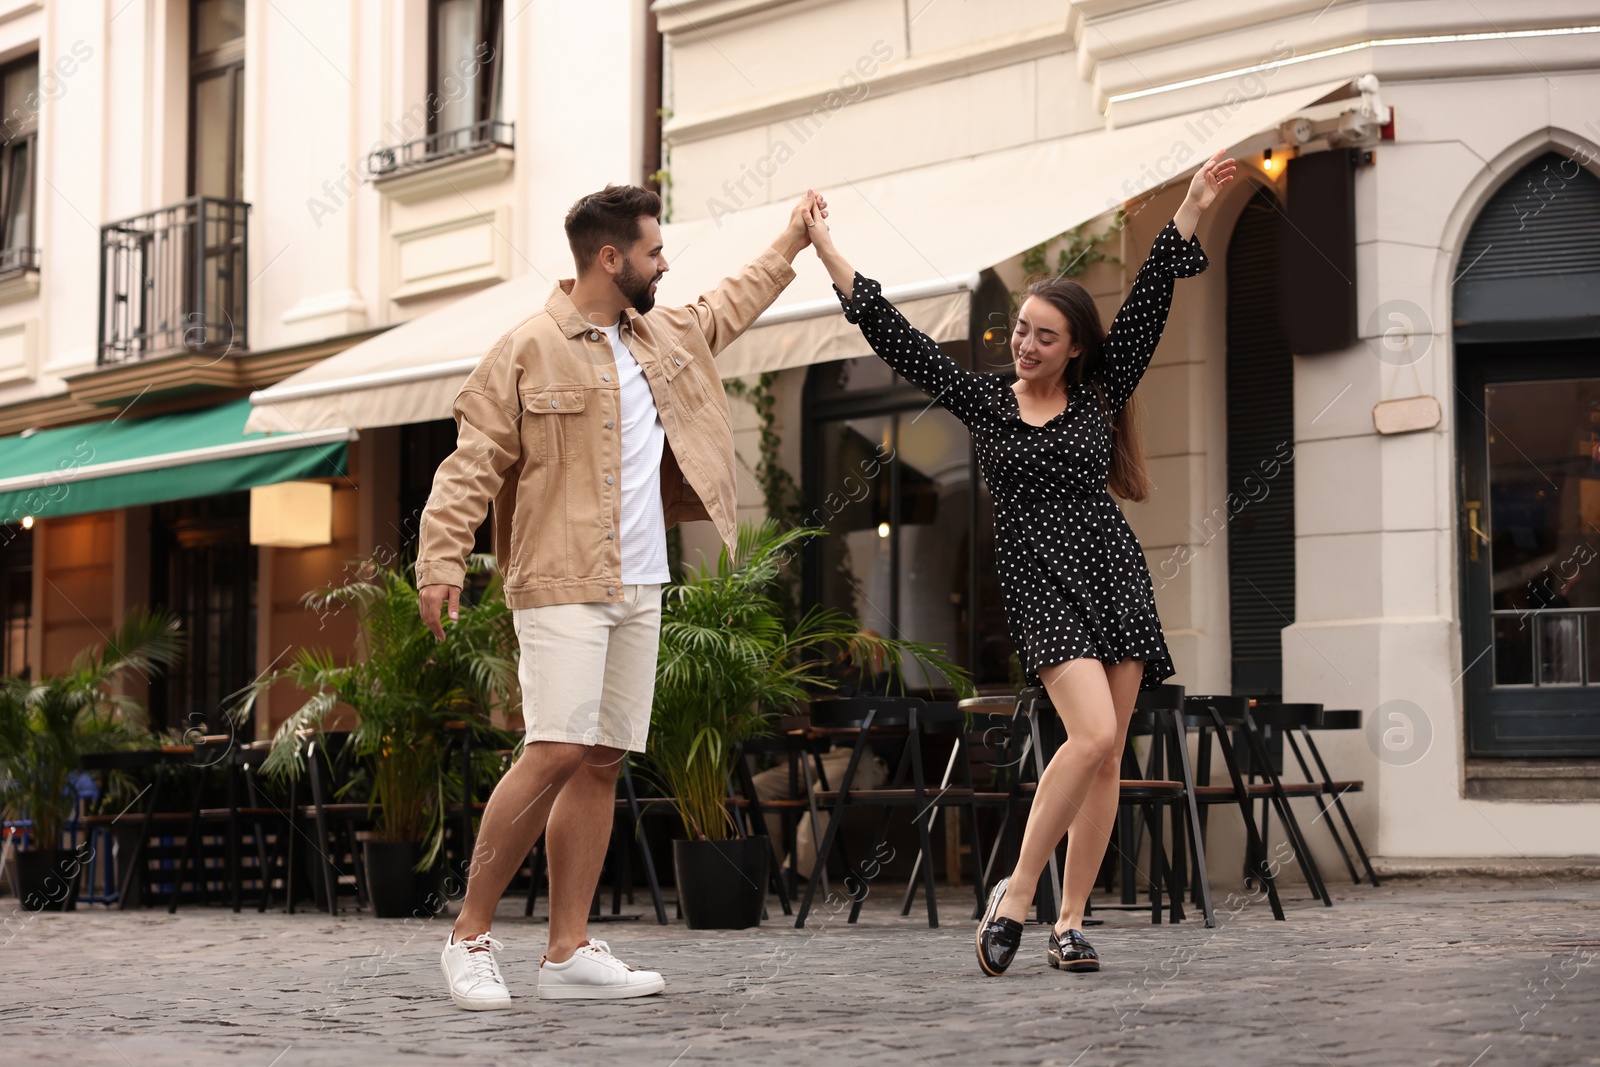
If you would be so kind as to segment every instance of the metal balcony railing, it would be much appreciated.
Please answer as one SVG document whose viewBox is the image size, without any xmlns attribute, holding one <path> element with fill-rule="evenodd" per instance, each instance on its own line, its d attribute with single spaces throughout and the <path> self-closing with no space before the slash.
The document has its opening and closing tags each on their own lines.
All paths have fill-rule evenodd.
<svg viewBox="0 0 1600 1067">
<path fill-rule="evenodd" d="M 421 166 L 498 147 L 513 147 L 514 124 L 495 120 L 488 120 L 457 129 L 433 134 L 393 147 L 380 149 L 369 154 L 367 161 L 367 173 L 374 178 L 388 177 Z"/>
<path fill-rule="evenodd" d="M 247 348 L 248 230 L 249 203 L 208 197 L 193 198 L 101 227 L 99 363 L 113 365 L 181 352 L 219 356 Z"/>
</svg>

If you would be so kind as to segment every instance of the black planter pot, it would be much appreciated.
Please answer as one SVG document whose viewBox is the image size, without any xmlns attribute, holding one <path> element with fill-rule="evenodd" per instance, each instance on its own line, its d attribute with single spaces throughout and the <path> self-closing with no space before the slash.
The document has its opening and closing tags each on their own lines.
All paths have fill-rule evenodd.
<svg viewBox="0 0 1600 1067">
<path fill-rule="evenodd" d="M 422 904 L 422 897 L 432 883 L 428 873 L 417 874 L 413 869 L 423 855 L 421 842 L 391 842 L 365 841 L 363 845 L 363 858 L 369 895 L 374 915 L 380 918 L 405 918 L 418 914 L 425 915 L 429 913 Z"/>
<path fill-rule="evenodd" d="M 15 860 L 20 901 L 24 909 L 32 911 L 58 911 L 75 910 L 84 855 L 67 849 L 35 849 L 16 853 Z"/>
<path fill-rule="evenodd" d="M 691 929 L 743 929 L 760 925 L 766 894 L 770 845 L 765 834 L 751 837 L 717 841 L 673 840 L 673 858 L 680 903 L 687 926 Z"/>
</svg>

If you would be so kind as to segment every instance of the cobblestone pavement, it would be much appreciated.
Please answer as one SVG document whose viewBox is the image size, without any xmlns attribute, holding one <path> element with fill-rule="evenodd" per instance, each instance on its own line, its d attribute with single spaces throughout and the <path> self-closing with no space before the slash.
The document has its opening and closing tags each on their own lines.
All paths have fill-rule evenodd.
<svg viewBox="0 0 1600 1067">
<path fill-rule="evenodd" d="M 7 1066 L 223 1064 L 263 1067 L 466 1064 L 812 1064 L 1291 1065 L 1396 1064 L 1471 1067 L 1600 1064 L 1600 891 L 1593 882 L 1531 878 L 1512 881 L 1427 880 L 1335 889 L 1335 908 L 1322 908 L 1291 886 L 1287 922 L 1273 922 L 1265 903 L 1239 895 L 1219 901 L 1219 925 L 1151 926 L 1146 915 L 1104 911 L 1105 925 L 1089 930 L 1106 963 L 1098 975 L 1064 975 L 1044 965 L 1044 928 L 1030 927 L 1019 959 L 1003 979 L 983 978 L 974 961 L 969 895 L 948 891 L 938 930 L 897 913 L 898 887 L 875 886 L 860 925 L 824 907 L 804 931 L 778 917 L 753 932 L 697 933 L 647 920 L 595 926 L 623 959 L 666 973 L 667 994 L 622 1004 L 541 1003 L 533 995 L 545 926 L 522 919 L 519 899 L 496 927 L 515 1010 L 498 1013 L 459 1012 L 444 994 L 437 960 L 446 923 L 194 908 L 171 917 L 162 912 L 13 914 L 14 899 L 0 899 L 0 1062 Z"/>
</svg>

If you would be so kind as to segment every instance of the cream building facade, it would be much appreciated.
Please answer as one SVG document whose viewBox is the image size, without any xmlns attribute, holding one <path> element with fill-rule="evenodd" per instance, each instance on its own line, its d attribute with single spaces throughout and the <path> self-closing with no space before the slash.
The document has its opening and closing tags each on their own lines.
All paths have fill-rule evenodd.
<svg viewBox="0 0 1600 1067">
<path fill-rule="evenodd" d="M 1401 866 L 1417 858 L 1484 858 L 1548 866 L 1554 857 L 1600 854 L 1600 542 L 1600 450 L 1599 336 L 1600 9 L 1593 4 L 1066 0 L 348 0 L 0 0 L 0 77 L 8 135 L 0 168 L 0 443 L 7 672 L 52 670 L 136 604 L 173 605 L 207 634 L 209 666 L 162 696 L 166 725 L 182 727 L 293 646 L 350 642 L 349 619 L 308 617 L 298 598 L 359 560 L 394 558 L 450 433 L 450 402 L 471 364 L 570 268 L 559 220 L 577 194 L 664 170 L 670 209 L 662 299 L 685 300 L 764 248 L 806 188 L 828 193 L 842 248 L 925 330 L 971 367 L 1003 372 L 1009 297 L 1033 270 L 1068 268 L 1111 314 L 1196 164 L 1222 148 L 1239 157 L 1242 176 L 1200 224 L 1212 269 L 1180 284 L 1165 337 L 1139 393 L 1155 494 L 1124 509 L 1146 549 L 1179 681 L 1192 693 L 1250 693 L 1361 711 L 1368 728 L 1321 738 L 1336 775 L 1366 782 L 1346 798 L 1370 850 Z M 1007 641 L 992 570 L 992 517 L 963 427 L 884 371 L 840 314 L 822 272 L 805 256 L 795 284 L 719 364 L 725 377 L 769 393 L 773 421 L 735 402 L 745 519 L 769 510 L 827 529 L 803 567 L 806 598 L 854 611 L 864 624 L 943 643 L 987 685 L 1008 685 Z M 282 481 L 323 486 L 329 508 L 320 537 L 248 536 L 252 493 Z M 1214 878 L 1227 882 L 1239 844 L 1219 817 Z M 116 455 L 125 422 L 167 442 Z M 716 551 L 710 529 L 685 529 L 685 556 Z M 799 498 L 762 476 L 764 458 L 792 473 Z M 188 479 L 181 491 L 128 477 Z M 1330 877 L 1341 862 L 1312 835 Z M 288 710 L 262 708 L 262 732 Z"/>
<path fill-rule="evenodd" d="M 535 258 L 567 254 L 561 221 L 574 196 L 613 181 L 642 181 L 655 167 L 659 47 L 644 7 L 625 1 L 500 3 L 496 0 L 4 0 L 0 5 L 0 79 L 5 81 L 5 252 L 0 261 L 0 485 L 6 598 L 4 673 L 56 671 L 136 605 L 153 604 L 179 612 L 195 643 L 189 669 L 151 695 L 155 724 L 179 729 L 216 723 L 221 698 L 304 644 L 350 648 L 351 620 L 308 613 L 299 597 L 346 574 L 353 559 L 398 559 L 445 436 L 388 425 L 239 440 L 250 394 L 355 343 L 531 270 Z M 251 496 L 289 478 L 321 485 L 321 534 L 263 533 L 264 502 L 306 498 L 260 496 L 251 536 Z M 286 695 L 260 714 L 263 732 L 294 707 Z"/>
<path fill-rule="evenodd" d="M 1570 606 L 1599 606 L 1592 576 L 1600 453 L 1575 469 L 1600 422 L 1579 404 L 1515 406 L 1516 384 L 1489 385 L 1511 421 L 1485 446 L 1484 379 L 1517 379 L 1519 355 L 1465 343 L 1461 286 L 1489 238 L 1467 248 L 1479 219 L 1575 202 L 1554 236 L 1600 239 L 1587 188 L 1600 173 L 1600 8 L 1591 3 L 1441 5 L 1421 3 L 1066 0 L 771 2 L 767 0 L 663 0 L 654 5 L 669 47 L 669 142 L 676 221 L 702 217 L 721 225 L 814 188 L 829 191 L 840 245 L 869 276 L 883 259 L 868 238 L 888 227 L 922 242 L 931 206 L 944 227 L 1002 226 L 1011 185 L 959 202 L 938 203 L 939 172 L 985 156 L 1029 160 L 1028 149 L 1112 128 L 1130 133 L 1189 114 L 1171 140 L 1125 154 L 1098 211 L 1073 218 L 1125 267 L 1099 262 L 1082 276 L 1109 315 L 1197 163 L 1219 148 L 1238 155 L 1244 176 L 1205 217 L 1198 232 L 1213 267 L 1181 284 L 1165 338 L 1140 391 L 1155 495 L 1125 509 L 1147 552 L 1180 682 L 1192 693 L 1229 693 L 1239 676 L 1231 614 L 1244 602 L 1230 576 L 1230 545 L 1259 505 L 1234 506 L 1242 422 L 1276 410 L 1293 458 L 1291 572 L 1272 630 L 1284 699 L 1364 711 L 1366 731 L 1323 739 L 1336 773 L 1366 780 L 1365 793 L 1349 796 L 1370 849 L 1402 866 L 1414 857 L 1540 858 L 1600 853 L 1600 795 L 1594 787 L 1600 668 L 1591 642 L 1586 676 L 1555 663 L 1590 613 L 1545 619 L 1535 686 L 1520 676 L 1505 565 L 1496 569 L 1494 625 L 1473 532 L 1487 558 L 1546 536 L 1513 515 L 1516 477 L 1501 471 L 1505 443 L 1545 419 L 1567 420 L 1547 488 L 1563 497 L 1565 541 L 1529 548 L 1511 587 L 1561 563 Z M 1289 119 L 1360 118 L 1362 76 L 1378 79 L 1365 103 L 1391 109 L 1387 128 L 1364 139 L 1353 183 L 1355 334 L 1331 352 L 1280 355 L 1284 393 L 1254 396 L 1230 381 L 1230 285 L 1243 290 L 1247 265 L 1229 260 L 1251 204 L 1285 204 L 1285 161 L 1328 146 L 1297 143 Z M 1576 298 L 1564 337 L 1509 326 L 1498 336 L 1543 361 L 1539 372 L 1590 405 L 1600 370 L 1592 297 Z M 787 463 L 811 479 L 838 474 L 803 451 L 817 368 L 783 369 L 774 390 Z M 1100 160 L 1067 149 L 1033 187 L 1042 217 L 1081 180 L 1108 185 Z M 1486 704 L 1564 700 L 1540 743 L 1529 742 Z M 901 620 L 915 632 L 930 576 L 901 569 Z M 862 618 L 884 617 L 870 602 L 893 582 L 863 566 L 852 577 Z M 1206 125 L 1263 98 L 1287 102 L 1256 128 Z M 914 187 L 921 174 L 932 192 L 908 204 L 877 198 L 873 190 Z M 966 268 L 929 248 L 925 274 L 939 278 Z M 1012 289 L 1023 273 L 1016 257 L 991 265 Z M 1594 257 L 1579 255 L 1572 280 L 1594 285 Z M 1496 474 L 1471 463 L 1472 447 L 1495 451 Z M 1485 478 L 1496 496 L 1499 525 L 1489 528 Z M 808 507 L 840 487 L 808 485 Z M 747 509 L 759 514 L 762 495 L 752 481 Z M 743 438 L 754 468 L 753 423 Z M 1106 207 L 1127 209 L 1122 229 Z"/>
</svg>

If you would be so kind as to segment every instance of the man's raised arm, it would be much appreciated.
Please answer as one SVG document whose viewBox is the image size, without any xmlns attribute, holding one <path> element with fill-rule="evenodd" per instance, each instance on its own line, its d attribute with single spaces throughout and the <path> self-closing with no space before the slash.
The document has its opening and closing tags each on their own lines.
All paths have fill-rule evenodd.
<svg viewBox="0 0 1600 1067">
<path fill-rule="evenodd" d="M 814 199 L 822 199 L 809 191 L 793 209 L 787 226 L 770 247 L 739 271 L 725 279 L 689 306 L 714 355 L 718 355 L 757 320 L 795 276 L 791 261 L 811 243 L 803 209 Z"/>
</svg>

